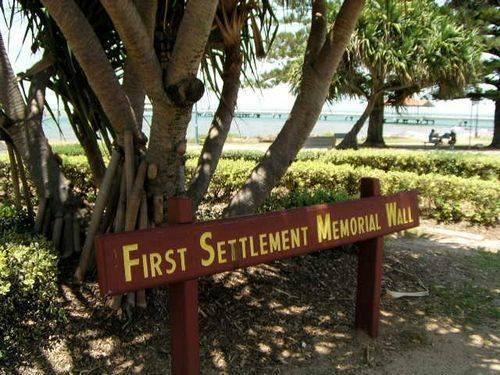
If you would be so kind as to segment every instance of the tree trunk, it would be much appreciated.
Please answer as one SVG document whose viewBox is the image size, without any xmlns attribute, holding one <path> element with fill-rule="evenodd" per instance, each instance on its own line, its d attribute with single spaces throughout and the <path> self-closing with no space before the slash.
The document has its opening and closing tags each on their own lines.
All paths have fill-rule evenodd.
<svg viewBox="0 0 500 375">
<path fill-rule="evenodd" d="M 15 156 L 14 150 L 11 144 L 6 142 L 9 157 L 11 178 L 12 183 L 14 192 L 14 202 L 17 209 L 20 210 L 22 209 L 22 203 L 20 186 L 20 182 L 17 162 Z"/>
<path fill-rule="evenodd" d="M 43 108 L 45 101 L 45 87 L 47 76 L 33 77 L 28 102 L 27 119 L 21 123 L 17 123 L 7 129 L 7 132 L 11 138 L 15 147 L 19 152 L 28 170 L 37 192 L 38 198 L 48 198 L 53 212 L 57 215 L 62 215 L 69 196 L 69 182 L 62 173 L 59 163 L 52 150 L 44 133 L 41 125 Z"/>
<path fill-rule="evenodd" d="M 176 101 L 176 95 L 185 90 L 190 98 L 192 93 L 182 85 L 190 85 L 196 81 L 196 75 L 207 44 L 218 2 L 214 0 L 191 0 L 187 3 L 166 73 L 164 81 L 170 92 L 169 97 L 172 101 L 167 105 L 153 105 L 153 114 L 150 137 L 147 154 L 148 161 L 157 165 L 158 175 L 150 184 L 148 193 L 154 195 L 157 202 L 176 194 L 181 194 L 185 192 L 184 169 L 184 156 L 186 148 L 186 131 L 190 120 L 194 102 L 199 99 Z"/>
<path fill-rule="evenodd" d="M 76 3 L 71 0 L 42 0 L 42 2 L 59 27 L 76 57 L 111 124 L 119 137 L 125 129 L 132 130 L 137 139 L 143 139 L 138 128 L 137 122 L 128 100 L 111 65 L 108 60 L 100 43 L 93 29 Z"/>
<path fill-rule="evenodd" d="M 68 198 L 69 190 L 69 183 L 61 171 L 59 164 L 48 143 L 41 126 L 43 110 L 45 103 L 45 88 L 48 78 L 44 71 L 33 77 L 28 98 L 28 103 L 26 107 L 22 96 L 2 39 L 0 34 L 0 100 L 11 123 L 5 130 L 12 142 L 16 150 L 20 153 L 24 163 L 28 169 L 39 198 L 49 198 L 51 207 L 54 213 L 63 214 L 65 204 Z"/>
<path fill-rule="evenodd" d="M 93 177 L 95 187 L 99 187 L 102 181 L 106 169 L 102 154 L 97 141 L 95 137 L 89 137 L 87 133 L 82 133 L 80 137 L 78 137 L 88 161 Z"/>
<path fill-rule="evenodd" d="M 242 58 L 240 50 L 240 43 L 236 44 L 238 45 L 227 47 L 222 77 L 223 81 L 223 85 L 220 100 L 201 152 L 199 158 L 194 178 L 188 190 L 188 195 L 193 198 L 194 203 L 193 207 L 195 211 L 207 190 L 211 179 L 215 171 L 234 116 L 234 112 L 237 102 L 238 93 L 240 86 L 240 75 L 242 64 Z"/>
<path fill-rule="evenodd" d="M 384 96 L 380 95 L 377 99 L 372 112 L 370 116 L 369 123 L 367 138 L 363 146 L 376 147 L 384 147 L 385 143 L 383 137 L 384 115 Z"/>
<path fill-rule="evenodd" d="M 73 129 L 76 136 L 85 153 L 92 174 L 94 185 L 95 187 L 99 187 L 102 181 L 106 169 L 102 154 L 98 144 L 97 139 L 89 134 L 90 130 L 86 130 L 89 126 L 86 116 L 75 110 L 72 112 L 67 104 L 65 102 L 65 110 L 73 126 Z"/>
<path fill-rule="evenodd" d="M 333 27 L 328 34 L 324 43 L 317 55 L 312 57 L 311 63 L 304 67 L 302 80 L 299 92 L 289 117 L 279 134 L 262 159 L 252 172 L 243 186 L 233 197 L 229 205 L 224 212 L 224 216 L 235 216 L 249 214 L 262 204 L 276 184 L 286 171 L 312 130 L 320 114 L 328 93 L 330 83 L 344 52 L 365 2 L 358 0 L 346 0 L 342 5 L 336 19 Z M 306 50 L 310 51 L 310 45 Z"/>
<path fill-rule="evenodd" d="M 370 116 L 379 97 L 379 95 L 373 94 L 368 100 L 367 105 L 365 109 L 360 117 L 338 146 L 335 148 L 340 149 L 357 149 L 358 147 L 357 137 L 360 131 L 364 125 L 366 121 L 366 119 Z"/>
<path fill-rule="evenodd" d="M 498 149 L 500 148 L 500 100 L 496 100 L 495 103 L 494 127 L 493 139 L 492 142 L 489 147 L 491 148 Z"/>
</svg>

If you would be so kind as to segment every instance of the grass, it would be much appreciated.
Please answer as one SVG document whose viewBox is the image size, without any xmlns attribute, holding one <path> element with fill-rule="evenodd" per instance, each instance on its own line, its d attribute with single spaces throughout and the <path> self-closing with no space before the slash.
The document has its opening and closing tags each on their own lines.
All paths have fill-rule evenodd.
<svg viewBox="0 0 500 375">
<path fill-rule="evenodd" d="M 498 298 L 498 292 L 493 291 L 481 286 L 476 285 L 470 281 L 457 285 L 435 285 L 430 287 L 430 292 L 437 297 L 436 303 L 426 305 L 425 309 L 429 312 L 441 314 L 454 319 L 463 321 L 464 323 L 475 324 L 484 324 L 484 319 L 500 319 L 500 308 L 495 305 L 495 299 Z"/>
<path fill-rule="evenodd" d="M 470 257 L 473 264 L 480 269 L 487 272 L 491 271 L 498 275 L 498 272 L 500 272 L 500 253 L 495 253 L 484 251 L 478 251 L 474 256 Z"/>
<path fill-rule="evenodd" d="M 426 306 L 431 312 L 439 313 L 454 319 L 463 321 L 472 324 L 483 324 L 485 320 L 491 319 L 496 320 L 500 319 L 500 308 L 496 302 L 500 296 L 500 290 L 497 288 L 499 279 L 498 275 L 500 270 L 500 253 L 495 253 L 484 251 L 477 251 L 472 255 L 464 256 L 460 262 L 466 267 L 471 268 L 475 268 L 474 277 L 468 280 L 451 284 L 430 286 L 431 293 L 437 297 L 437 303 Z M 487 284 L 494 285 L 488 288 Z"/>
</svg>

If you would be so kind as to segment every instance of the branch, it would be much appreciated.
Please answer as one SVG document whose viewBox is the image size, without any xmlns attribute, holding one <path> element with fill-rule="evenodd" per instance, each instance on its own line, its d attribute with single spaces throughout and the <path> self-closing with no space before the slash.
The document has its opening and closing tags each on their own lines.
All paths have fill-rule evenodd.
<svg viewBox="0 0 500 375">
<path fill-rule="evenodd" d="M 352 32 L 355 28 L 358 19 L 365 4 L 365 0 L 345 0 L 342 5 L 337 15 L 334 25 L 328 33 L 324 44 L 319 52 L 316 60 L 314 66 L 318 73 L 331 76 L 336 69 L 343 55 L 351 36 Z"/>
<path fill-rule="evenodd" d="M 134 66 L 131 58 L 128 55 L 124 65 L 123 81 L 122 85 L 133 109 L 140 129 L 141 129 L 144 110 L 145 93 L 144 86 Z M 150 39 L 150 45 L 153 46 L 153 38 L 157 5 L 156 1 L 149 1 L 135 0 L 134 3 L 145 27 Z"/>
<path fill-rule="evenodd" d="M 223 85 L 218 107 L 215 113 L 209 130 L 199 157 L 195 173 L 188 190 L 188 194 L 194 201 L 194 210 L 196 210 L 207 190 L 210 182 L 216 169 L 234 117 L 234 112 L 237 102 L 238 93 L 240 86 L 240 78 L 242 63 L 242 55 L 240 49 L 240 41 L 234 45 L 226 47 L 224 66 L 222 75 L 223 79 Z"/>
<path fill-rule="evenodd" d="M 371 95 L 368 99 L 367 104 L 363 112 L 351 129 L 340 143 L 335 149 L 346 149 L 353 148 L 357 149 L 357 137 L 360 131 L 363 127 L 367 119 L 373 111 L 376 102 L 379 97 L 380 92 Z"/>
<path fill-rule="evenodd" d="M 218 2 L 217 0 L 190 0 L 187 4 L 177 35 L 171 59 L 168 65 L 167 76 L 167 85 L 173 85 L 177 84 L 182 80 L 189 77 L 196 77 L 201 60 L 205 51 L 206 44 L 211 30 Z"/>
<path fill-rule="evenodd" d="M 54 56 L 50 53 L 45 53 L 42 58 L 41 60 L 36 63 L 30 68 L 20 75 L 22 78 L 26 78 L 29 79 L 39 73 L 51 68 L 54 64 L 56 60 Z"/>
<path fill-rule="evenodd" d="M 3 40 L 1 33 L 0 34 L 0 101 L 8 118 L 14 121 L 24 120 L 25 114 L 25 103 L 18 84 L 17 79 L 13 71 Z"/>
<path fill-rule="evenodd" d="M 321 112 L 324 103 L 334 74 L 344 53 L 346 46 L 353 31 L 364 4 L 364 0 L 346 0 L 339 11 L 335 23 L 318 55 L 314 65 L 303 69 L 304 73 L 299 92 L 291 111 L 288 119 L 264 156 L 253 170 L 245 183 L 233 196 L 230 204 L 224 211 L 224 216 L 237 216 L 251 213 L 262 204 L 276 184 L 282 177 L 309 135 Z"/>
<path fill-rule="evenodd" d="M 398 91 L 411 88 L 414 87 L 419 87 L 416 85 L 405 85 L 393 86 L 388 85 L 384 86 L 379 90 L 377 92 L 397 91 Z"/>
<path fill-rule="evenodd" d="M 160 64 L 142 18 L 132 0 L 124 0 L 120 1 L 112 0 L 100 0 L 109 15 L 125 46 L 127 53 L 127 57 L 131 59 L 132 64 L 137 75 L 140 79 L 147 94 L 153 103 L 160 103 L 164 104 L 168 103 L 168 99 L 162 85 L 162 73 Z M 151 1 L 154 6 L 156 12 L 156 1 Z"/>
<path fill-rule="evenodd" d="M 313 0 L 312 10 L 311 27 L 307 44 L 307 49 L 305 59 L 305 64 L 309 64 L 315 61 L 315 60 L 325 41 L 327 29 L 327 18 L 326 20 L 327 12 L 326 4 L 325 0 Z"/>
<path fill-rule="evenodd" d="M 127 98 L 116 76 L 94 31 L 82 12 L 73 0 L 41 0 L 61 30 L 84 72 L 103 109 L 116 132 L 120 134 L 126 129 L 134 130 L 137 137 L 141 137 L 138 132 L 137 123 Z"/>
</svg>

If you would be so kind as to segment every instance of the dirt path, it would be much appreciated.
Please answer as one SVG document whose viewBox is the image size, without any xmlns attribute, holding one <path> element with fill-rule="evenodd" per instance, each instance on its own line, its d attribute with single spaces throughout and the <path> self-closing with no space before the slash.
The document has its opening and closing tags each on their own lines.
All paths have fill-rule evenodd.
<svg viewBox="0 0 500 375">
<path fill-rule="evenodd" d="M 420 229 L 401 236 L 387 238 L 384 270 L 381 329 L 379 340 L 375 341 L 353 331 L 356 256 L 353 249 L 334 250 L 202 279 L 200 284 L 201 360 L 204 374 L 433 374 L 491 374 L 500 372 L 499 312 L 500 236 L 499 228 L 487 230 L 453 226 L 440 226 L 425 221 Z M 166 300 L 166 291 L 158 291 L 145 316 L 130 322 L 118 319 L 103 307 L 95 284 L 88 284 L 81 288 L 67 284 L 61 287 L 61 297 L 68 313 L 68 323 L 60 334 L 44 349 L 35 344 L 30 362 L 18 370 L 19 374 L 48 374 L 169 373 L 168 310 L 162 301 Z M 404 291 L 430 291 L 427 297 L 393 299 L 386 294 L 387 290 Z"/>
</svg>

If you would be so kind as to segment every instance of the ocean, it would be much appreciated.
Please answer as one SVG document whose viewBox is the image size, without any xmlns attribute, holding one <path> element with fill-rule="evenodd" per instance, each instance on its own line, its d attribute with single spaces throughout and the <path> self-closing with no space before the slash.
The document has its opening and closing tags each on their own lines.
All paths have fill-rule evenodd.
<svg viewBox="0 0 500 375">
<path fill-rule="evenodd" d="M 453 128 L 458 137 L 465 137 L 474 136 L 477 127 L 477 133 L 481 136 L 491 136 L 493 131 L 493 118 L 482 117 L 472 118 L 435 114 L 399 114 L 394 111 L 386 111 L 384 131 L 385 136 L 395 136 L 420 138 L 424 141 L 431 129 L 435 129 L 438 133 L 450 132 Z M 288 116 L 286 112 L 238 112 L 232 124 L 230 134 L 239 137 L 249 137 L 272 136 L 278 134 Z M 312 135 L 331 135 L 335 133 L 347 133 L 351 128 L 359 116 L 359 113 L 323 113 L 313 129 Z M 46 136 L 53 141 L 76 141 L 76 138 L 66 117 L 61 116 L 58 120 L 59 127 L 51 117 L 44 118 L 43 125 Z M 201 111 L 194 113 L 188 128 L 187 137 L 193 139 L 198 135 L 202 136 L 206 134 L 210 126 L 213 113 L 209 111 Z M 148 136 L 151 120 L 150 114 L 146 113 L 144 120 L 144 131 Z M 367 123 L 359 134 L 362 136 L 366 135 Z"/>
</svg>

